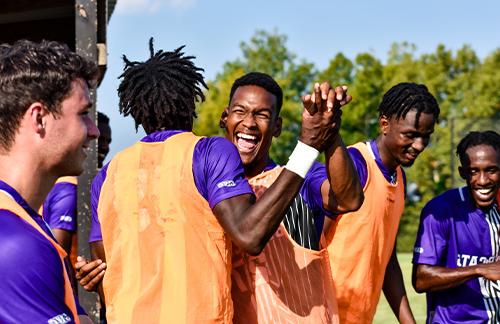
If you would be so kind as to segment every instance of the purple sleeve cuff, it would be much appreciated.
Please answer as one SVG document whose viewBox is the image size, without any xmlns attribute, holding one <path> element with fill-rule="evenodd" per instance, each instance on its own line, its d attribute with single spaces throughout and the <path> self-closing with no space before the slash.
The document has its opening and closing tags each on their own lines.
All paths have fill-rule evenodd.
<svg viewBox="0 0 500 324">
<path fill-rule="evenodd" d="M 348 153 L 349 153 L 354 165 L 358 175 L 362 188 L 364 188 L 366 184 L 368 175 L 367 174 L 367 165 L 365 160 L 359 150 L 353 147 L 349 147 L 348 149 Z"/>
<path fill-rule="evenodd" d="M 102 186 L 105 180 L 109 163 L 108 163 L 100 170 L 94 179 L 91 186 L 91 212 L 92 216 L 91 221 L 91 227 L 89 237 L 89 243 L 98 241 L 102 241 L 102 234 L 100 225 L 99 216 L 97 210 L 99 199 L 100 194 Z"/>
<path fill-rule="evenodd" d="M 332 212 L 324 208 L 323 200 L 321 192 L 321 187 L 325 180 L 328 180 L 326 171 L 326 167 L 320 163 L 314 162 L 311 168 L 306 175 L 304 182 L 300 190 L 300 193 L 304 200 L 307 205 L 312 209 L 315 214 L 320 214 L 329 216 L 333 216 Z"/>
<path fill-rule="evenodd" d="M 77 186 L 71 183 L 60 182 L 62 183 L 56 183 L 50 192 L 44 204 L 43 215 L 44 219 L 49 225 L 51 229 L 60 229 L 72 232 L 75 232 L 77 228 Z"/>
<path fill-rule="evenodd" d="M 209 205 L 212 210 L 220 201 L 244 194 L 254 194 L 244 175 L 244 169 L 238 152 L 235 146 L 225 138 L 219 137 L 209 137 L 202 139 L 198 142 L 194 152 L 193 161 L 193 173 L 196 186 L 201 195 L 208 201 Z"/>
</svg>

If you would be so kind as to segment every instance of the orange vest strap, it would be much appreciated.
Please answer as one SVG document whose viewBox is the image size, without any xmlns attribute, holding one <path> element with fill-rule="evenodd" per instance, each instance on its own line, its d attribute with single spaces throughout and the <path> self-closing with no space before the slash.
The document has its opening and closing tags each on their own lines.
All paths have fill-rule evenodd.
<svg viewBox="0 0 500 324">
<path fill-rule="evenodd" d="M 69 279 L 67 272 L 66 266 L 64 260 L 67 255 L 63 248 L 49 236 L 29 214 L 6 193 L 0 190 L 0 203 L 1 209 L 7 210 L 11 212 L 19 217 L 25 221 L 34 228 L 44 237 L 52 244 L 57 251 L 61 261 L 63 270 L 65 295 L 64 297 L 65 303 L 73 314 L 74 319 L 77 324 L 79 324 L 79 319 L 76 307 L 75 297 Z"/>
</svg>

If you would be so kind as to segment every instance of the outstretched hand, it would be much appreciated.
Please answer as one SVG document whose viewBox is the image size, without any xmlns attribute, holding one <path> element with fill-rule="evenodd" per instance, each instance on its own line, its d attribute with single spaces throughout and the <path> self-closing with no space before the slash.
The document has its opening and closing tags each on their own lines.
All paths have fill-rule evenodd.
<svg viewBox="0 0 500 324">
<path fill-rule="evenodd" d="M 333 90 L 328 82 L 324 82 L 320 85 L 319 83 L 315 83 L 314 88 L 312 94 L 307 94 L 302 97 L 303 107 L 312 115 L 319 111 L 338 109 L 347 104 L 352 100 L 351 96 L 347 94 L 348 87 L 346 85 L 338 86 Z"/>
<path fill-rule="evenodd" d="M 342 111 L 340 108 L 348 103 L 352 100 L 351 96 L 347 94 L 347 86 L 338 86 L 334 90 L 328 82 L 324 82 L 321 85 L 315 82 L 313 92 L 302 97 L 302 101 L 304 109 L 302 116 L 302 125 L 300 141 L 319 150 L 321 150 L 337 136 L 340 128 Z"/>
<path fill-rule="evenodd" d="M 81 286 L 87 291 L 91 292 L 96 290 L 98 286 L 101 282 L 104 276 L 107 265 L 99 259 L 89 262 L 85 258 L 78 256 L 75 264 L 76 278 Z"/>
</svg>

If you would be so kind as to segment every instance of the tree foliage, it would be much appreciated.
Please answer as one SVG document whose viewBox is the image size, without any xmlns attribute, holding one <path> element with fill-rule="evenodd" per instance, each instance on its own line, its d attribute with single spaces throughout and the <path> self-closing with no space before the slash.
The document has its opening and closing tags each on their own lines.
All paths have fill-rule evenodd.
<svg viewBox="0 0 500 324">
<path fill-rule="evenodd" d="M 226 63 L 214 80 L 210 81 L 206 102 L 199 106 L 199 116 L 194 129 L 203 135 L 223 135 L 218 123 L 222 109 L 228 105 L 230 86 L 236 78 L 250 71 L 264 72 L 273 76 L 284 90 L 284 101 L 281 115 L 284 121 L 284 128 L 281 136 L 273 141 L 271 155 L 278 163 L 284 163 L 293 148 L 300 129 L 300 119 L 301 111 L 300 96 L 311 90 L 313 82 L 326 80 L 335 85 L 348 85 L 353 100 L 344 110 L 341 134 L 347 144 L 376 137 L 378 133 L 378 118 L 377 107 L 384 92 L 397 83 L 405 81 L 425 84 L 436 97 L 441 107 L 441 115 L 428 148 L 406 172 L 409 185 L 414 182 L 416 188 L 407 202 L 398 237 L 399 250 L 409 251 L 413 245 L 421 208 L 430 199 L 448 189 L 463 184 L 457 172 L 458 160 L 454 153 L 459 140 L 470 130 L 500 129 L 500 48 L 481 60 L 470 46 L 466 45 L 455 51 L 448 49 L 443 45 L 439 45 L 434 52 L 418 55 L 416 46 L 405 42 L 393 44 L 384 63 L 369 53 L 360 53 L 352 60 L 341 53 L 334 54 L 325 70 L 317 70 L 313 64 L 299 58 L 286 47 L 287 36 L 276 32 L 257 31 L 249 41 L 241 43 L 242 57 Z"/>
</svg>

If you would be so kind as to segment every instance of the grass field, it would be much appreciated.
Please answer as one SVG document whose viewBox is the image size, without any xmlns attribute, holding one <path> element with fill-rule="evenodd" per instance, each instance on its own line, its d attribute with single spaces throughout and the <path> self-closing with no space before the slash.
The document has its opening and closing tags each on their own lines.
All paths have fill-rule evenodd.
<svg viewBox="0 0 500 324">
<path fill-rule="evenodd" d="M 426 303 L 425 294 L 417 294 L 414 290 L 411 284 L 411 276 L 412 266 L 411 259 L 412 255 L 409 253 L 398 253 L 398 259 L 402 270 L 405 283 L 405 286 L 411 307 L 417 323 L 425 323 L 426 313 Z M 384 324 L 397 323 L 396 318 L 382 293 L 375 318 L 373 323 L 380 324 Z"/>
</svg>

